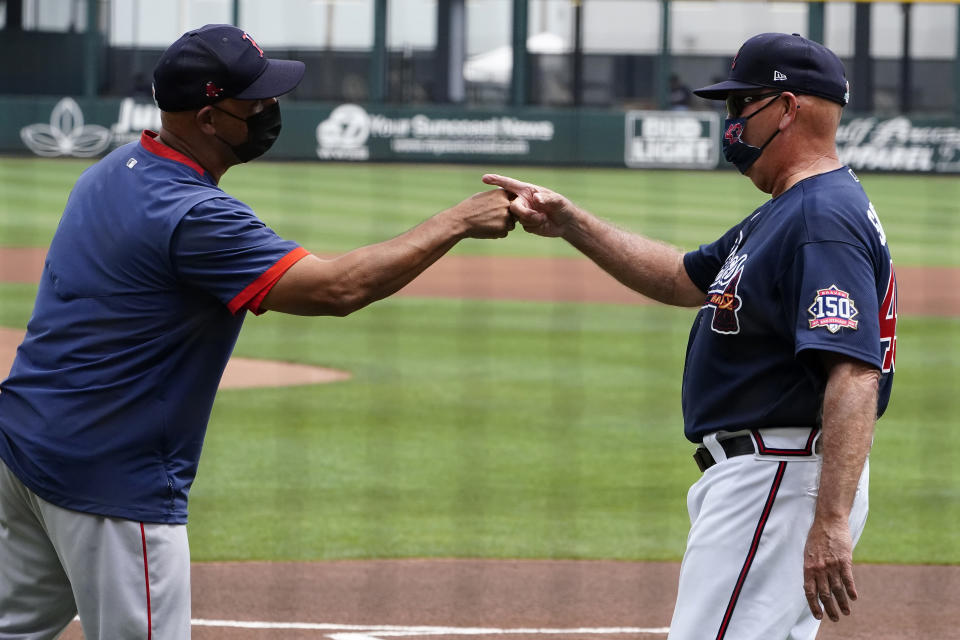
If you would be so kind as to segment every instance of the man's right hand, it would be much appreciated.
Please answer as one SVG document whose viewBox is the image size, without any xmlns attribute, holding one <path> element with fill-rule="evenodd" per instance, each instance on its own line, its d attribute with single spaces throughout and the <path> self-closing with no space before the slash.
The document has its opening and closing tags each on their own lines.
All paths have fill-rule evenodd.
<svg viewBox="0 0 960 640">
<path fill-rule="evenodd" d="M 451 216 L 463 227 L 462 237 L 489 239 L 506 237 L 508 233 L 515 228 L 516 220 L 509 209 L 510 203 L 510 195 L 503 190 L 497 189 L 478 193 L 450 208 L 444 213 Z"/>
<path fill-rule="evenodd" d="M 485 174 L 482 179 L 484 183 L 497 186 L 516 196 L 510 205 L 510 210 L 517 218 L 522 226 L 528 232 L 547 237 L 559 237 L 565 234 L 577 208 L 564 196 L 540 186 L 516 180 L 512 178 L 495 174 Z"/>
</svg>

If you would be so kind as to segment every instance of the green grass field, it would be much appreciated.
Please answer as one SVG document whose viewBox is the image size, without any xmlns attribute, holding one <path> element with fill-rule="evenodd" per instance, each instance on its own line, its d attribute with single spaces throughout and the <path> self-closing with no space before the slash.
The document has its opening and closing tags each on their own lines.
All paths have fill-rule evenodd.
<svg viewBox="0 0 960 640">
<path fill-rule="evenodd" d="M 271 314 L 247 320 L 236 354 L 345 368 L 355 375 L 349 382 L 310 387 L 221 392 L 215 406 L 198 478 L 191 495 L 191 543 L 194 560 L 299 559 L 431 556 L 679 560 L 687 529 L 685 493 L 698 474 L 682 435 L 679 402 L 682 359 L 692 312 L 664 307 L 493 302 L 399 298 L 382 301 L 347 318 L 300 318 Z M 623 226 L 689 248 L 711 240 L 765 199 L 737 174 L 442 166 L 364 166 L 260 163 L 231 170 L 222 186 L 254 207 L 268 224 L 316 252 L 336 252 L 388 238 L 481 187 L 479 174 L 491 169 L 559 188 L 582 205 Z M 879 424 L 872 462 L 871 517 L 856 556 L 863 562 L 960 563 L 960 540 L 952 530 L 960 515 L 960 471 L 957 467 L 960 366 L 953 355 L 960 336 L 960 318 L 906 317 L 900 319 L 897 381 L 890 410 Z M 960 183 L 949 178 L 862 176 L 883 221 L 898 264 L 960 266 Z M 0 159 L 0 245 L 46 246 L 73 181 L 88 162 Z M 576 255 L 561 242 L 518 233 L 498 242 L 465 241 L 456 252 L 477 255 Z M 32 304 L 34 286 L 1 284 L 0 326 L 24 326 Z"/>
</svg>

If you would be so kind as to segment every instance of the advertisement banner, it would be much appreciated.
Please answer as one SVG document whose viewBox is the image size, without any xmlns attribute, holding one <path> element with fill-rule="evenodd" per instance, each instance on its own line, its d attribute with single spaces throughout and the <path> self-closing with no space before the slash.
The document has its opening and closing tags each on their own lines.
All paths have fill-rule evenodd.
<svg viewBox="0 0 960 640">
<path fill-rule="evenodd" d="M 455 116 L 425 112 L 397 113 L 370 111 L 357 104 L 343 104 L 336 107 L 316 127 L 317 157 L 322 160 L 354 161 L 411 159 L 417 160 L 466 158 L 480 156 L 494 156 L 504 161 L 529 159 L 543 156 L 558 142 L 557 127 L 553 119 L 518 115 L 473 115 L 459 111 Z"/>
<path fill-rule="evenodd" d="M 160 112 L 153 103 L 139 103 L 131 98 L 116 100 L 77 101 L 69 96 L 58 100 L 0 99 L 0 113 L 2 117 L 0 128 L 0 151 L 20 153 L 26 152 L 45 157 L 98 157 L 121 145 L 139 138 L 142 129 L 158 130 L 160 126 Z"/>
<path fill-rule="evenodd" d="M 960 173 L 960 126 L 932 126 L 901 116 L 888 119 L 880 119 L 873 117 L 855 118 L 840 125 L 837 140 L 841 161 L 857 171 L 867 171 Z"/>
<path fill-rule="evenodd" d="M 625 115 L 626 136 L 624 163 L 630 168 L 661 168 L 712 169 L 717 167 L 719 156 L 719 115 L 714 112 L 690 111 L 628 111 Z"/>
<path fill-rule="evenodd" d="M 710 111 L 633 111 L 529 108 L 477 109 L 435 106 L 411 107 L 407 106 L 311 103 L 283 101 L 283 132 L 268 156 L 273 159 L 343 162 L 437 162 L 500 165 L 511 164 L 613 166 L 643 169 L 711 169 L 729 166 L 720 159 L 720 114 Z M 0 152 L 48 157 L 98 157 L 121 145 L 138 138 L 143 129 L 159 130 L 160 112 L 148 97 L 103 99 L 0 97 Z M 841 161 L 858 171 L 960 173 L 960 128 L 954 124 L 902 118 L 856 117 L 843 121 L 837 134 Z"/>
</svg>

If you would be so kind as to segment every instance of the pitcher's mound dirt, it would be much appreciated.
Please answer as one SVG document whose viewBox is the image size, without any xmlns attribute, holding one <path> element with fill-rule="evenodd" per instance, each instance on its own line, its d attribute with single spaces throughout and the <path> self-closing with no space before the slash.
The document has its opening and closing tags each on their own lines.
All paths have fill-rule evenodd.
<svg viewBox="0 0 960 640">
<path fill-rule="evenodd" d="M 349 372 L 313 366 L 277 361 L 232 357 L 228 363 L 220 384 L 220 389 L 286 386 L 316 384 L 347 380 L 350 376 Z M 24 330 L 0 327 L 0 378 L 6 377 L 14 360 L 17 348 L 24 336 Z"/>
</svg>

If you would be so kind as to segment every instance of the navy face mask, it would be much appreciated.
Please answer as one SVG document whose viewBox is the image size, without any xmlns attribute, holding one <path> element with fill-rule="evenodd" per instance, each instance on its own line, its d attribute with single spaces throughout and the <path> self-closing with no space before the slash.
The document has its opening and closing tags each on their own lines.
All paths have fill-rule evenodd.
<svg viewBox="0 0 960 640">
<path fill-rule="evenodd" d="M 271 105 L 245 119 L 212 105 L 217 109 L 237 119 L 243 120 L 247 124 L 248 136 L 246 141 L 238 145 L 233 145 L 217 136 L 222 141 L 230 147 L 234 154 L 241 162 L 245 163 L 262 155 L 271 147 L 278 137 L 282 127 L 280 108 L 278 102 L 273 102 Z"/>
<path fill-rule="evenodd" d="M 780 130 L 776 130 L 761 147 L 752 146 L 741 140 L 747 121 L 777 101 L 773 99 L 748 117 L 734 117 L 725 119 L 722 147 L 726 160 L 731 163 L 743 174 L 758 160 L 763 151 L 778 134 Z M 779 93 L 752 97 L 754 98 L 779 96 Z M 742 108 L 738 108 L 734 113 L 738 114 L 742 112 Z"/>
</svg>

